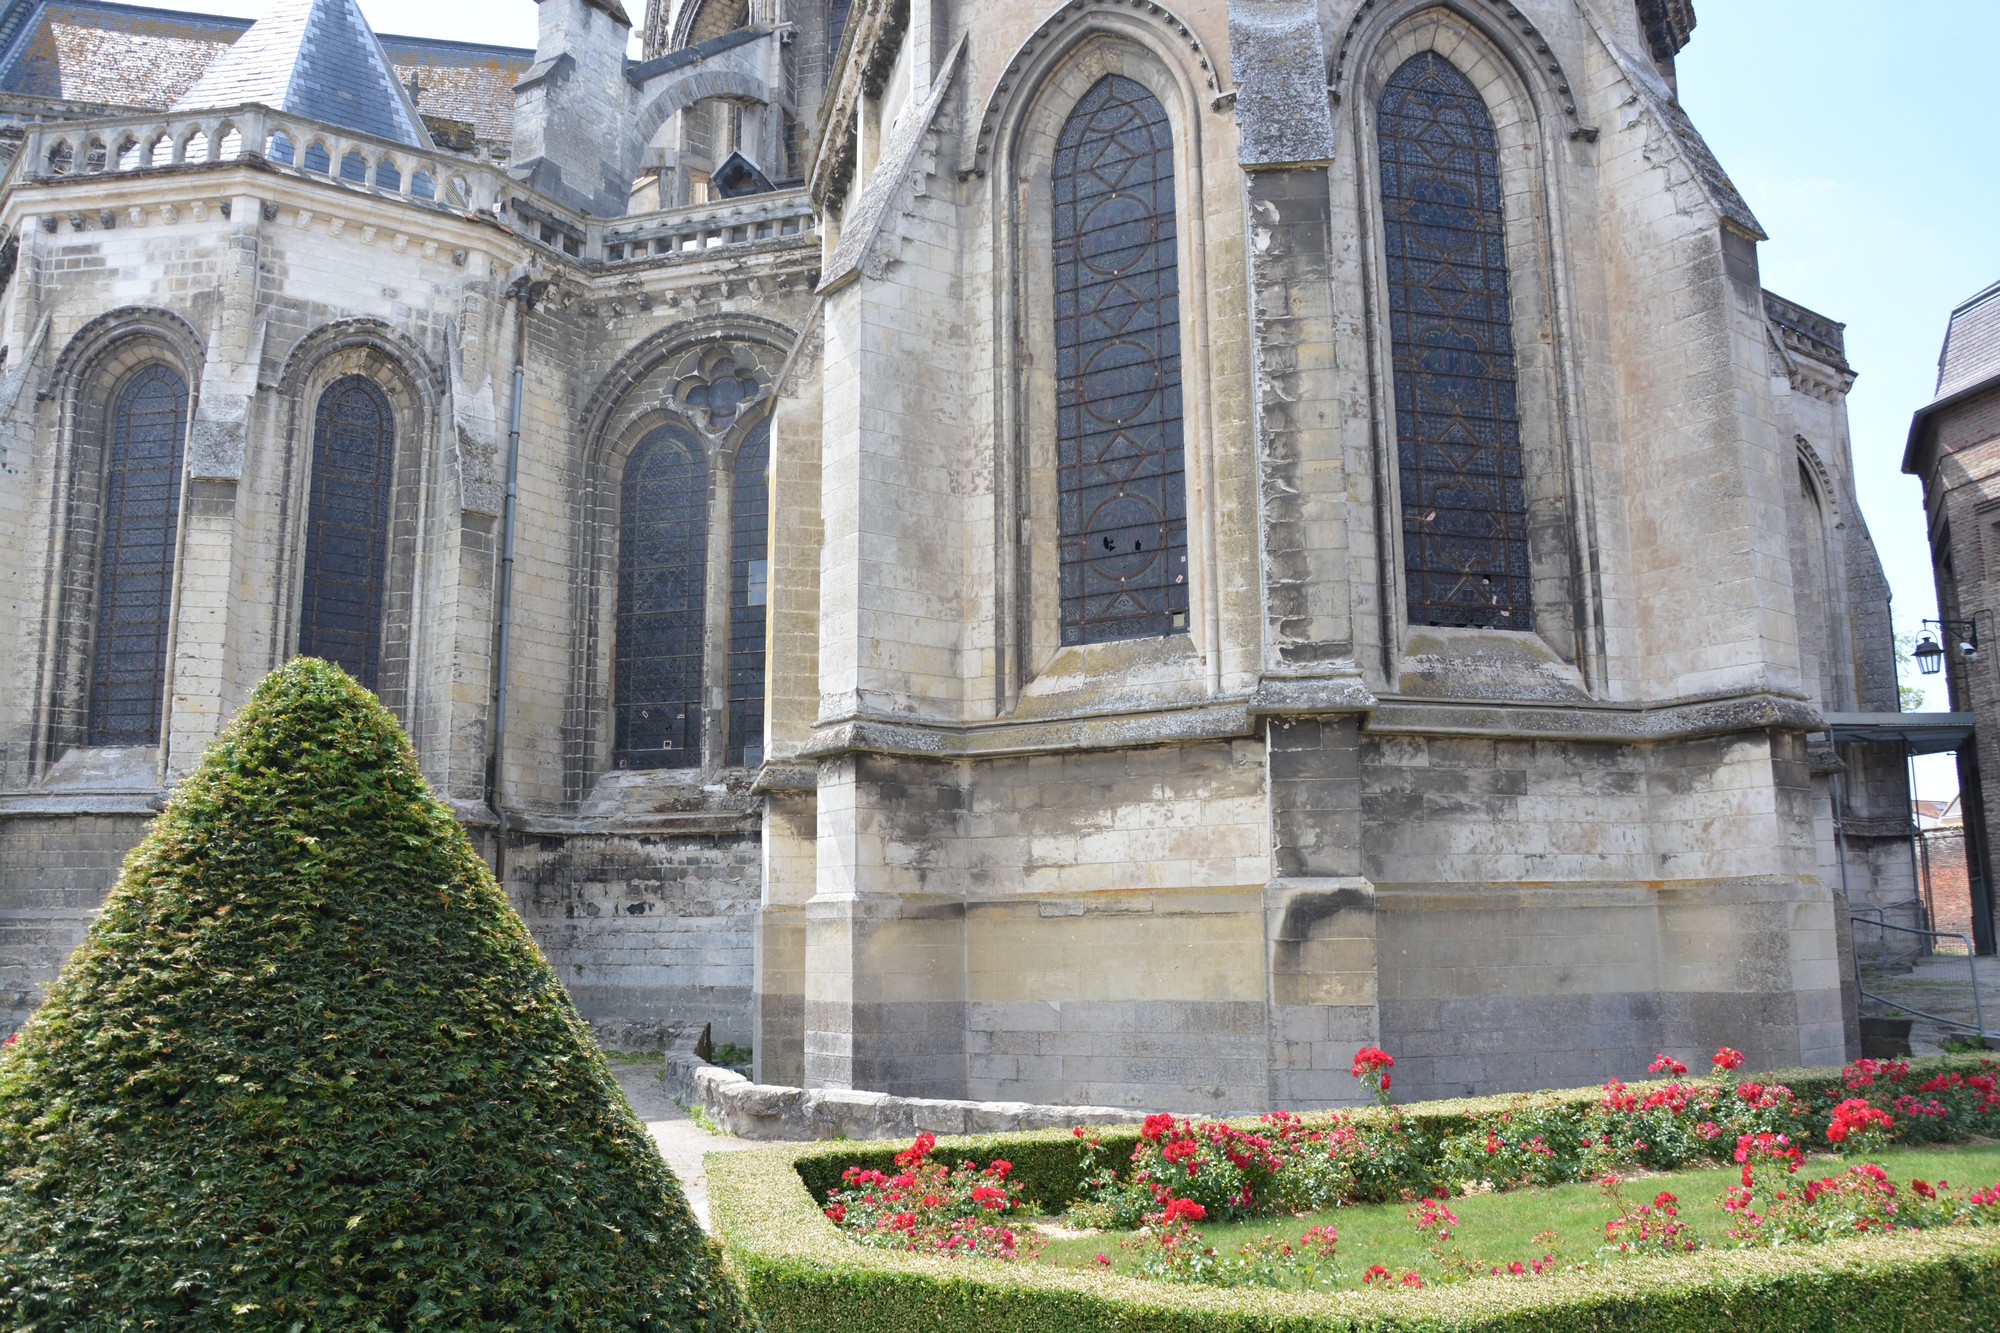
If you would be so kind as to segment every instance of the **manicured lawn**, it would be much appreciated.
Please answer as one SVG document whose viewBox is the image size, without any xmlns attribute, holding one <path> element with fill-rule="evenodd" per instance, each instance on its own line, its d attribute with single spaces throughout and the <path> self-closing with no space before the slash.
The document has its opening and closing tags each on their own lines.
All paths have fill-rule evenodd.
<svg viewBox="0 0 2000 1333">
<path fill-rule="evenodd" d="M 1549 1250 L 1534 1243 L 1536 1233 L 1553 1230 L 1561 1238 L 1557 1258 L 1568 1263 L 1592 1257 L 1604 1241 L 1604 1224 L 1616 1215 L 1602 1188 L 1592 1183 L 1453 1198 L 1448 1205 L 1460 1220 L 1452 1241 L 1468 1257 L 1493 1266 L 1539 1258 Z M 1267 1218 L 1229 1225 L 1203 1224 L 1200 1232 L 1219 1254 L 1231 1254 L 1245 1241 L 1270 1234 L 1294 1241 L 1308 1226 L 1333 1225 L 1340 1232 L 1339 1265 L 1346 1285 L 1359 1286 L 1362 1272 L 1378 1263 L 1400 1274 L 1412 1270 L 1431 1281 L 1438 1269 L 1402 1204 L 1349 1206 L 1301 1218 Z M 1738 1180 L 1734 1166 L 1628 1179 L 1620 1188 L 1627 1206 L 1650 1202 L 1662 1189 L 1678 1196 L 1681 1218 L 1712 1244 L 1728 1241 L 1728 1216 L 1718 1204 L 1726 1187 Z M 1914 1179 L 1982 1189 L 2000 1181 L 2000 1143 L 1964 1147 L 1892 1150 L 1874 1158 L 1902 1190 Z M 1061 1266 L 1098 1267 L 1096 1256 L 1103 1254 L 1115 1270 L 1136 1272 L 1138 1254 L 1119 1247 L 1130 1233 L 1107 1232 L 1050 1242 L 1040 1261 Z M 1801 1180 L 1843 1173 L 1853 1160 L 1813 1156 L 1800 1170 Z"/>
</svg>

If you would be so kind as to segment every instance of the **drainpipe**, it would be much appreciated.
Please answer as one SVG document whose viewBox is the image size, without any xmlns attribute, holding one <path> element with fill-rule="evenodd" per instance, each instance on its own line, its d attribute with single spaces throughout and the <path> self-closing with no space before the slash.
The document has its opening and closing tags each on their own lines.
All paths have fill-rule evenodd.
<svg viewBox="0 0 2000 1333">
<path fill-rule="evenodd" d="M 495 854 L 495 876 L 505 891 L 507 868 L 508 806 L 504 762 L 507 725 L 512 613 L 511 596 L 515 555 L 520 451 L 521 447 L 527 323 L 533 300 L 532 285 L 525 277 L 514 285 L 513 293 L 516 303 L 515 351 L 511 387 L 509 428 L 496 600 L 493 707 L 489 761 L 489 800 L 497 819 Z"/>
</svg>

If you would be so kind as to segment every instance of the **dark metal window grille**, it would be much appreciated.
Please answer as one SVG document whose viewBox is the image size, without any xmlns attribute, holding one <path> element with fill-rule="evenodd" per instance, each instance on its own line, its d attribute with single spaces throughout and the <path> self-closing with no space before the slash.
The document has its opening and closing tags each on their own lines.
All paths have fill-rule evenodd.
<svg viewBox="0 0 2000 1333">
<path fill-rule="evenodd" d="M 694 768 L 701 763 L 703 652 L 707 566 L 708 496 L 706 456 L 700 442 L 679 426 L 665 426 L 646 437 L 626 462 L 621 489 L 616 681 L 615 760 L 620 769 Z"/>
<path fill-rule="evenodd" d="M 1435 52 L 1406 62 L 1389 80 L 1379 105 L 1379 137 L 1409 621 L 1416 625 L 1532 629 L 1532 592 L 1516 371 L 1497 141 L 1489 110 L 1467 77 Z"/>
<path fill-rule="evenodd" d="M 139 746 L 159 743 L 188 406 L 187 382 L 173 369 L 155 364 L 138 372 L 115 396 L 110 415 L 94 642 L 91 661 L 88 744 L 94 746 Z"/>
<path fill-rule="evenodd" d="M 762 764 L 764 753 L 768 579 L 768 499 L 769 421 L 758 425 L 741 445 L 736 459 L 732 520 L 732 537 L 728 765 L 753 767 Z"/>
<path fill-rule="evenodd" d="M 1093 643 L 1186 632 L 1188 617 L 1188 571 L 1172 131 L 1163 107 L 1140 83 L 1116 75 L 1104 78 L 1080 102 L 1058 138 L 1053 177 L 1057 376 L 1057 429 L 1061 607 L 1064 644 Z"/>
<path fill-rule="evenodd" d="M 299 653 L 336 662 L 370 690 L 378 689 L 393 483 L 395 432 L 392 408 L 384 392 L 363 376 L 349 376 L 332 384 L 319 399 L 315 430 L 299 640 Z"/>
</svg>

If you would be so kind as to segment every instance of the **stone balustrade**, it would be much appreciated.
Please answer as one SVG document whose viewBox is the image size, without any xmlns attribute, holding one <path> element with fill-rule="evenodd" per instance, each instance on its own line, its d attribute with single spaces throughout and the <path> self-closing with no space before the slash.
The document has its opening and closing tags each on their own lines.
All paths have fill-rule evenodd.
<svg viewBox="0 0 2000 1333">
<path fill-rule="evenodd" d="M 526 188 L 497 165 L 422 150 L 253 105 L 225 109 L 30 124 L 14 167 L 15 181 L 39 183 L 255 161 L 261 168 L 429 208 L 495 220 L 525 240 L 583 264 L 633 264 L 817 234 L 817 223 L 806 191 L 792 190 L 609 220 L 590 218 Z"/>
</svg>

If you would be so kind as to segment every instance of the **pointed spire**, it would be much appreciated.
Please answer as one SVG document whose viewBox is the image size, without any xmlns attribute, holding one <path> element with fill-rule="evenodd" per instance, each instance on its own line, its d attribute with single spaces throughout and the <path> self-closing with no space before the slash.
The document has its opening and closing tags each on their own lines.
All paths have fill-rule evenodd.
<svg viewBox="0 0 2000 1333">
<path fill-rule="evenodd" d="M 275 0 L 270 10 L 226 51 L 175 107 L 176 112 L 256 103 L 336 126 L 426 149 L 433 145 L 383 49 L 354 0 Z"/>
</svg>

